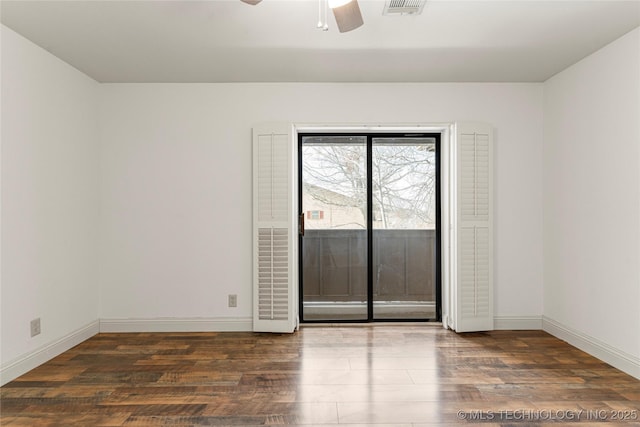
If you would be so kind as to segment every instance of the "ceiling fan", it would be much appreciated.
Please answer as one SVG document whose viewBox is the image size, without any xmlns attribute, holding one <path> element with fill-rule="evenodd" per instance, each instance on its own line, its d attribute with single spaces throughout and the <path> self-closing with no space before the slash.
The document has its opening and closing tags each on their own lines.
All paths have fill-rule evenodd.
<svg viewBox="0 0 640 427">
<path fill-rule="evenodd" d="M 338 28 L 341 33 L 351 31 L 363 25 L 363 19 L 357 0 L 326 0 L 328 3 L 328 7 L 332 9 Z M 243 2 L 252 5 L 256 5 L 263 0 L 240 0 Z M 325 31 L 327 28 L 325 23 L 325 25 Z"/>
</svg>

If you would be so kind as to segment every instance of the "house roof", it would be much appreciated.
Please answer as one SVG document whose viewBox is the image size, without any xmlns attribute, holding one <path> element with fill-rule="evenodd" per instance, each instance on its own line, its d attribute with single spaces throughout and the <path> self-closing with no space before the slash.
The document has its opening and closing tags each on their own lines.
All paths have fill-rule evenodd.
<svg viewBox="0 0 640 427">
<path fill-rule="evenodd" d="M 307 183 L 303 183 L 303 191 L 315 199 L 328 204 L 340 206 L 357 207 L 362 204 L 362 201 L 358 201 L 356 198 L 345 195 L 319 186 Z"/>
</svg>

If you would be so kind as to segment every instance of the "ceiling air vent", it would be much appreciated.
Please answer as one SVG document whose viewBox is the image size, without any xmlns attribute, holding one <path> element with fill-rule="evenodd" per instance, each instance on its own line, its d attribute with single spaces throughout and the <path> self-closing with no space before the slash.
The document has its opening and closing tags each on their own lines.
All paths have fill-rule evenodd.
<svg viewBox="0 0 640 427">
<path fill-rule="evenodd" d="M 383 15 L 418 15 L 422 13 L 426 0 L 386 0 L 383 12 Z"/>
</svg>

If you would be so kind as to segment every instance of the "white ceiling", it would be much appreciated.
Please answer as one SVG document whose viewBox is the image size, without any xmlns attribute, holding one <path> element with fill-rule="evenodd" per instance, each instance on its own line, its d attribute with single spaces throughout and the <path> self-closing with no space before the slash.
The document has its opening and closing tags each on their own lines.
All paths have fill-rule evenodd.
<svg viewBox="0 0 640 427">
<path fill-rule="evenodd" d="M 382 16 L 384 0 L 359 0 L 365 23 L 363 27 L 348 33 L 339 33 L 332 15 L 328 32 L 317 29 L 318 0 L 265 0 L 255 7 L 236 0 L 180 1 L 56 1 L 2 0 L 0 12 L 4 24 L 100 82 L 461 82 L 465 81 L 502 82 L 541 82 L 640 25 L 640 1 L 517 1 L 479 1 L 429 0 L 420 16 Z"/>
</svg>

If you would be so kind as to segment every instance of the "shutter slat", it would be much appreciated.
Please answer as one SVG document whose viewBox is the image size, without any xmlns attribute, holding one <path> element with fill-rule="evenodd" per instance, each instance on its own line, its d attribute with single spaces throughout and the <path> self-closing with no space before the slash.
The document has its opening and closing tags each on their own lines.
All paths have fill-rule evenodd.
<svg viewBox="0 0 640 427">
<path fill-rule="evenodd" d="M 258 233 L 258 244 L 261 249 L 262 253 L 258 258 L 258 316 L 258 320 L 289 320 L 288 310 L 289 304 L 289 286 L 290 278 L 289 273 L 288 244 L 288 230 L 276 228 L 259 228 Z"/>
</svg>

